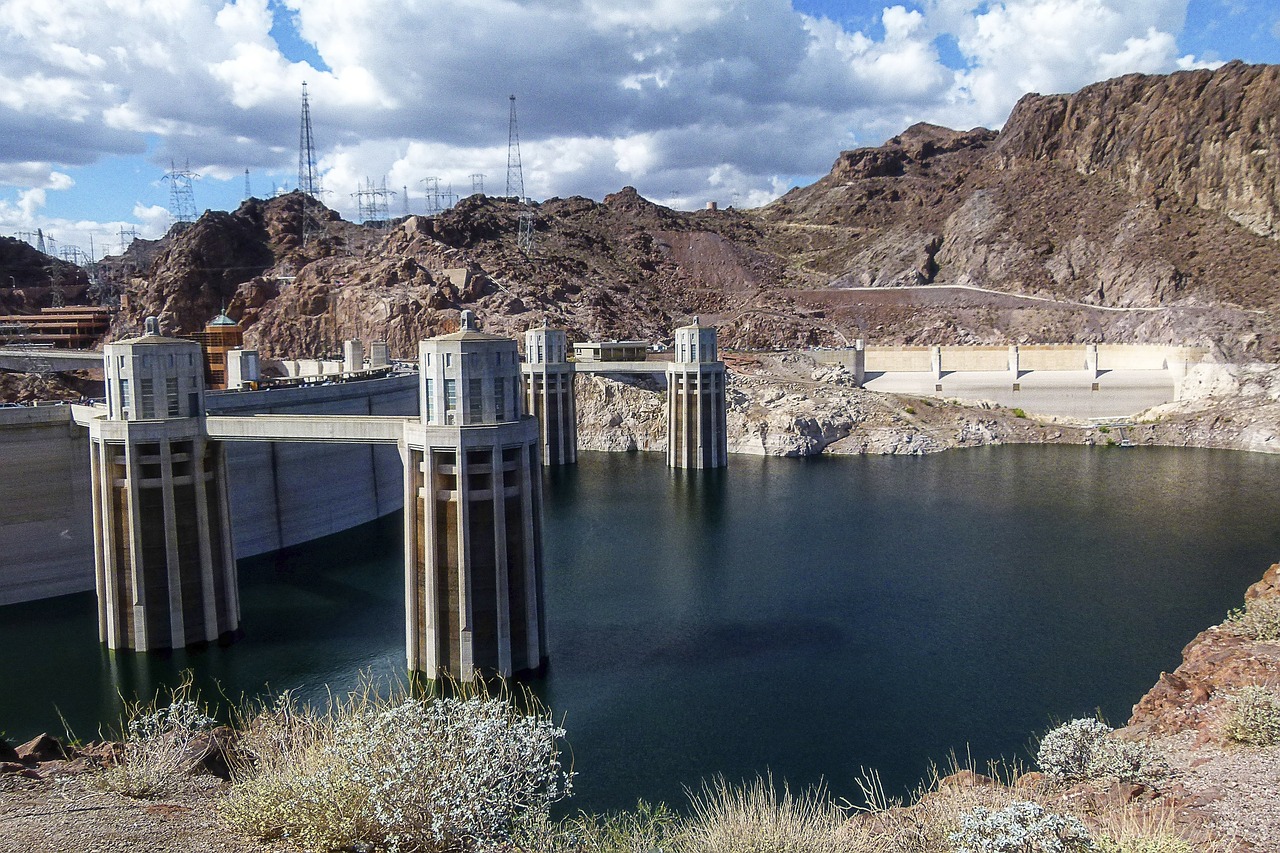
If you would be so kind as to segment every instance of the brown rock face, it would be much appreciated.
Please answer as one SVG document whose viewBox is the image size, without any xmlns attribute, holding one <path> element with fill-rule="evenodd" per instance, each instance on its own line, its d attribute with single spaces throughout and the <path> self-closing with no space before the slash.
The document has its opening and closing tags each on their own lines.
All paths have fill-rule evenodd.
<svg viewBox="0 0 1280 853">
<path fill-rule="evenodd" d="M 1191 730 L 1197 731 L 1202 739 L 1211 737 L 1225 706 L 1224 696 L 1234 689 L 1248 685 L 1274 683 L 1280 672 L 1280 643 L 1252 640 L 1242 636 L 1221 624 L 1202 632 L 1183 649 L 1183 661 L 1173 673 L 1162 673 L 1158 682 L 1135 706 L 1129 724 L 1129 731 L 1142 735 L 1166 735 Z M 1280 596 L 1280 563 L 1270 567 L 1262 580 L 1250 587 L 1247 600 Z"/>
<path fill-rule="evenodd" d="M 1132 75 L 1086 87 L 1073 95 L 1046 97 L 1027 94 L 1014 109 L 996 147 L 1005 164 L 1016 165 L 1025 162 L 1058 162 L 1085 175 L 1102 175 L 1136 194 L 1169 197 L 1223 214 L 1257 234 L 1272 238 L 1280 237 L 1280 196 L 1277 192 L 1277 177 L 1280 173 L 1280 66 L 1247 66 L 1236 61 L 1218 69 L 1181 72 L 1165 76 Z"/>
</svg>

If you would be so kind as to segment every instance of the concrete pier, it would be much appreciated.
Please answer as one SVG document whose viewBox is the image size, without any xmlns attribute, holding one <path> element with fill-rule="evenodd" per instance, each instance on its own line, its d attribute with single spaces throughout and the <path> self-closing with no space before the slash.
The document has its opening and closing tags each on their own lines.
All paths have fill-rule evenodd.
<svg viewBox="0 0 1280 853">
<path fill-rule="evenodd" d="M 567 359 L 568 346 L 565 331 L 543 328 L 525 331 L 525 360 L 521 368 L 524 381 L 526 410 L 539 421 L 542 462 L 547 466 L 556 466 L 575 463 L 577 459 L 577 435 L 576 412 L 573 384 L 575 368 Z"/>
<path fill-rule="evenodd" d="M 725 391 L 725 366 L 718 358 L 716 329 L 698 325 L 696 318 L 694 324 L 674 330 L 674 348 L 675 360 L 667 365 L 667 461 L 671 468 L 716 468 L 727 466 L 727 409 Z"/>
<path fill-rule="evenodd" d="M 180 647 L 214 640 L 238 630 L 239 601 L 227 495 L 225 461 L 220 443 L 209 440 L 203 430 L 204 386 L 201 347 L 195 342 L 163 337 L 153 317 L 144 336 L 105 346 L 104 357 L 109 415 L 90 422 L 90 454 L 96 582 L 101 640 L 113 649 L 145 650 Z"/>
<path fill-rule="evenodd" d="M 522 414 L 519 358 L 515 342 L 478 331 L 471 312 L 463 312 L 462 331 L 420 343 L 421 423 L 407 425 L 401 449 L 404 468 L 406 607 L 406 639 L 409 668 L 435 678 L 446 675 L 469 682 L 479 673 L 507 675 L 542 668 L 546 655 L 542 578 L 540 432 L 536 418 Z"/>
</svg>

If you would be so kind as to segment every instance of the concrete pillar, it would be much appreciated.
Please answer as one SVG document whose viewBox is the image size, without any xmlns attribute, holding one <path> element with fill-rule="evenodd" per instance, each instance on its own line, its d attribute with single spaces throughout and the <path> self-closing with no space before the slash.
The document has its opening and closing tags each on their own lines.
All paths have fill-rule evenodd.
<svg viewBox="0 0 1280 853">
<path fill-rule="evenodd" d="M 723 362 L 718 359 L 718 348 L 715 328 L 699 326 L 695 318 L 695 324 L 675 330 L 673 348 L 677 360 L 667 364 L 667 460 L 670 468 L 717 468 L 727 466 L 727 408 L 725 390 L 726 373 Z"/>
<path fill-rule="evenodd" d="M 515 342 L 479 332 L 471 312 L 464 312 L 461 331 L 420 343 L 421 421 L 407 426 L 401 452 L 405 460 L 406 642 L 408 667 L 432 679 L 447 676 L 469 682 L 481 674 L 508 676 L 543 668 L 546 651 L 542 587 L 540 429 L 537 419 L 522 413 L 520 386 L 521 370 Z"/>
<path fill-rule="evenodd" d="M 941 381 L 942 375 L 942 355 L 940 346 L 934 346 L 930 348 L 930 368 L 934 381 Z"/>
<path fill-rule="evenodd" d="M 525 331 L 525 359 L 521 368 L 524 381 L 525 410 L 537 418 L 541 432 L 541 455 L 543 466 L 555 466 L 575 463 L 577 450 L 576 419 L 576 407 L 574 391 L 574 365 L 567 361 L 567 338 L 564 331 L 543 328 Z"/>
<path fill-rule="evenodd" d="M 259 356 L 257 350 L 235 349 L 226 352 L 226 387 L 230 390 L 236 390 L 256 387 L 260 380 L 260 367 Z"/>
<path fill-rule="evenodd" d="M 390 364 L 388 344 L 384 341 L 370 341 L 369 360 L 369 368 L 374 369 L 388 366 Z"/>
<path fill-rule="evenodd" d="M 208 440 L 204 432 L 203 365 L 198 343 L 163 337 L 152 319 L 144 336 L 107 345 L 103 351 L 110 415 L 90 422 L 90 459 L 94 498 L 95 566 L 101 640 L 113 649 L 152 650 L 214 641 L 232 635 L 239 627 L 239 607 L 224 459 L 220 444 Z"/>
<path fill-rule="evenodd" d="M 349 373 L 360 371 L 364 369 L 364 358 L 363 345 L 361 341 L 352 339 L 343 341 L 343 351 L 342 372 Z"/>
<path fill-rule="evenodd" d="M 1016 345 L 1010 345 L 1008 349 L 1008 369 L 1010 376 L 1010 381 L 1017 383 L 1020 375 L 1019 356 L 1019 347 Z"/>
<path fill-rule="evenodd" d="M 1097 379 L 1099 372 L 1098 349 L 1097 344 L 1085 344 L 1085 368 L 1091 379 Z"/>
<path fill-rule="evenodd" d="M 856 339 L 854 343 L 854 371 L 856 384 L 860 387 L 864 385 L 865 376 L 866 360 L 865 343 L 864 339 Z"/>
</svg>

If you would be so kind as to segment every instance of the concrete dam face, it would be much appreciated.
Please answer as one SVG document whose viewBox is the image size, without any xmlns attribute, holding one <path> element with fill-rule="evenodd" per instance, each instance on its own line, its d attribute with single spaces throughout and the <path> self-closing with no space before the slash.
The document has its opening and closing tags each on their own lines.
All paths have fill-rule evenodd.
<svg viewBox="0 0 1280 853">
<path fill-rule="evenodd" d="M 0 503 L 7 508 L 0 518 L 0 605 L 92 590 L 95 584 L 88 431 L 73 424 L 71 405 L 0 409 Z M 284 548 L 354 527 L 398 510 L 403 506 L 402 465 L 395 447 L 351 444 L 226 442 L 225 449 L 233 535 L 236 557 L 247 557 Z M 310 414 L 418 416 L 418 378 L 410 374 L 341 384 L 206 394 L 209 415 L 272 414 Z"/>
</svg>

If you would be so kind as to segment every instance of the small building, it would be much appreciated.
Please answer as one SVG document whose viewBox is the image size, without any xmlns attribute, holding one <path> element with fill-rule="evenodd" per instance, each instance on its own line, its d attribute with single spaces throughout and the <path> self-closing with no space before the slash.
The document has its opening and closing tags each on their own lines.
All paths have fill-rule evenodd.
<svg viewBox="0 0 1280 853">
<path fill-rule="evenodd" d="M 575 343 L 573 347 L 575 360 L 581 362 L 612 362 L 645 361 L 649 341 L 604 341 L 598 342 Z"/>
<path fill-rule="evenodd" d="M 41 309 L 37 314 L 0 316 L 0 327 L 4 327 L 3 335 L 23 343 L 50 346 L 57 348 L 84 349 L 92 348 L 110 327 L 110 309 L 97 306 L 65 306 Z"/>
</svg>

